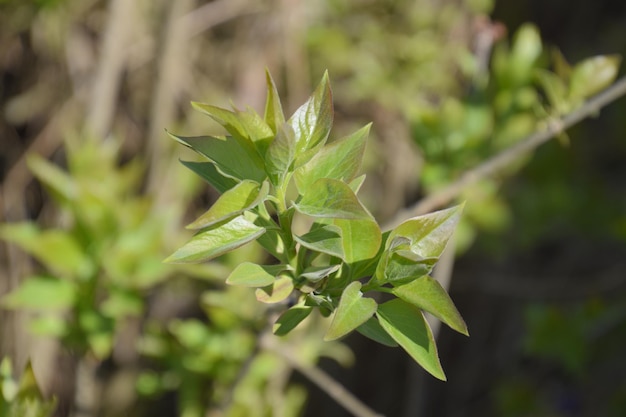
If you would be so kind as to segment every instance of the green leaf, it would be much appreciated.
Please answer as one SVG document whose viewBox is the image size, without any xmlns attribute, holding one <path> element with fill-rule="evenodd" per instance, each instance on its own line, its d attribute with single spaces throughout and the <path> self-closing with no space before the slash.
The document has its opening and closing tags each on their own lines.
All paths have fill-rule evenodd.
<svg viewBox="0 0 626 417">
<path fill-rule="evenodd" d="M 270 144 L 266 154 L 266 170 L 269 178 L 276 187 L 281 187 L 285 179 L 286 175 L 292 168 L 296 150 L 295 135 L 291 126 L 284 124 L 279 127 L 274 139 Z"/>
<path fill-rule="evenodd" d="M 108 297 L 100 304 L 100 309 L 105 316 L 115 319 L 122 319 L 131 316 L 137 317 L 142 313 L 144 305 L 143 296 L 136 292 L 112 288 L 109 291 Z"/>
<path fill-rule="evenodd" d="M 331 90 L 327 72 L 325 73 L 320 83 L 309 99 L 299 108 L 295 112 L 287 123 L 293 127 L 297 144 L 298 154 L 302 152 L 324 144 L 328 137 L 332 126 L 334 113 Z"/>
<path fill-rule="evenodd" d="M 384 262 L 380 262 L 376 272 L 376 277 L 380 283 L 390 283 L 393 285 L 401 285 L 421 277 L 430 273 L 438 259 L 434 257 L 428 258 L 424 258 L 408 250 L 399 250 L 386 254 Z"/>
<path fill-rule="evenodd" d="M 198 175 L 206 181 L 221 194 L 222 194 L 239 183 L 234 179 L 228 176 L 223 175 L 216 167 L 214 163 L 210 162 L 181 161 L 181 163 Z"/>
<path fill-rule="evenodd" d="M 537 78 L 544 90 L 550 104 L 556 110 L 558 114 L 564 114 L 569 111 L 568 94 L 567 87 L 562 78 L 549 71 L 541 69 L 537 69 L 535 72 Z"/>
<path fill-rule="evenodd" d="M 330 224 L 312 228 L 311 231 L 301 236 L 294 236 L 294 239 L 301 245 L 306 248 L 314 251 L 323 253 L 343 259 L 344 255 L 342 244 L 342 238 L 341 229 L 337 226 Z"/>
<path fill-rule="evenodd" d="M 376 317 L 372 317 L 356 329 L 360 333 L 369 338 L 377 342 L 386 346 L 393 347 L 397 347 L 398 345 L 395 341 L 382 327 Z"/>
<path fill-rule="evenodd" d="M 440 363 L 433 335 L 421 311 L 417 308 L 399 299 L 394 299 L 378 306 L 377 315 L 380 323 L 384 330 L 419 364 L 432 375 L 441 380 L 446 380 L 445 375 Z"/>
<path fill-rule="evenodd" d="M 31 222 L 5 224 L 0 226 L 0 238 L 16 244 L 33 256 L 55 274 L 74 277 L 85 277 L 93 272 L 94 266 L 91 260 L 84 251 L 82 247 L 70 233 L 62 230 L 40 230 L 38 226 Z"/>
<path fill-rule="evenodd" d="M 58 167 L 36 154 L 29 154 L 26 160 L 29 168 L 36 178 L 44 184 L 52 193 L 56 198 L 62 202 L 75 201 L 79 193 L 79 188 L 75 180 L 68 174 Z"/>
<path fill-rule="evenodd" d="M 343 292 L 330 326 L 324 337 L 325 341 L 334 340 L 346 335 L 360 326 L 372 317 L 376 311 L 377 307 L 377 303 L 371 298 L 364 298 L 361 290 L 361 283 L 358 281 L 354 281 L 347 286 Z"/>
<path fill-rule="evenodd" d="M 271 76 L 270 72 L 266 69 L 267 95 L 264 117 L 265 121 L 275 134 L 278 132 L 279 127 L 285 123 L 285 119 L 279 95 L 275 84 Z"/>
<path fill-rule="evenodd" d="M 341 181 L 333 179 L 322 178 L 313 183 L 310 188 L 299 203 L 294 205 L 296 209 L 303 214 L 314 217 L 329 218 L 360 219 L 371 219 L 371 216 L 363 206 L 349 186 Z"/>
<path fill-rule="evenodd" d="M 239 216 L 225 223 L 216 225 L 198 232 L 190 241 L 167 258 L 164 262 L 171 263 L 185 263 L 206 261 L 226 253 L 256 239 L 265 232 L 265 228 L 259 227 L 252 223 L 243 216 Z"/>
<path fill-rule="evenodd" d="M 18 288 L 1 298 L 1 303 L 3 307 L 13 309 L 46 310 L 59 310 L 69 308 L 73 306 L 77 296 L 77 289 L 74 283 L 64 280 L 42 276 L 35 276 L 25 280 Z"/>
<path fill-rule="evenodd" d="M 428 312 L 439 319 L 451 328 L 462 334 L 469 336 L 468 330 L 465 323 L 450 297 L 442 286 L 436 280 L 429 276 L 423 276 L 409 283 L 393 288 L 393 294 L 405 301 L 423 310 Z"/>
<path fill-rule="evenodd" d="M 279 275 L 272 285 L 256 289 L 255 294 L 258 301 L 271 304 L 283 301 L 289 297 L 294 289 L 293 279 L 287 275 Z"/>
<path fill-rule="evenodd" d="M 299 276 L 306 279 L 309 281 L 314 282 L 319 281 L 340 269 L 341 265 L 337 264 L 338 265 L 324 266 L 311 266 L 305 269 Z"/>
<path fill-rule="evenodd" d="M 217 223 L 236 217 L 245 211 L 257 206 L 267 197 L 269 190 L 269 184 L 265 181 L 262 186 L 255 182 L 248 180 L 244 180 L 233 188 L 222 194 L 209 210 L 193 222 L 186 227 L 190 229 L 198 229 L 211 226 Z"/>
<path fill-rule="evenodd" d="M 297 187 L 301 194 L 305 194 L 315 181 L 321 178 L 331 178 L 348 183 L 354 179 L 359 172 L 367 138 L 371 124 L 368 125 L 347 137 L 332 143 L 321 148 L 309 162 L 299 168 L 295 172 L 295 179 Z"/>
<path fill-rule="evenodd" d="M 617 75 L 621 59 L 618 55 L 603 55 L 586 59 L 573 67 L 570 80 L 570 94 L 573 99 L 584 99 L 593 95 L 601 91 L 610 85 L 615 79 Z"/>
<path fill-rule="evenodd" d="M 338 219 L 334 220 L 334 224 L 340 228 L 342 232 L 342 241 L 344 257 L 347 263 L 351 264 L 365 260 L 374 257 L 379 251 L 382 240 L 382 233 L 376 221 L 371 218 L 365 218 L 363 219 Z"/>
<path fill-rule="evenodd" d="M 226 283 L 232 285 L 240 285 L 250 287 L 265 287 L 271 285 L 275 280 L 277 275 L 281 272 L 287 269 L 287 265 L 276 265 L 264 266 L 248 262 L 244 262 L 236 267 L 231 273 L 226 280 Z"/>
<path fill-rule="evenodd" d="M 292 330 L 310 314 L 312 310 L 312 307 L 301 305 L 296 305 L 282 313 L 275 323 L 273 327 L 273 333 L 278 336 L 283 336 L 287 334 Z"/>
<path fill-rule="evenodd" d="M 10 403 L 6 404 L 7 408 L 4 408 L 5 404 L 0 403 L 0 411 L 7 411 L 6 417 L 48 417 L 52 415 L 56 407 L 56 399 L 45 400 L 39 388 L 30 362 L 28 362 L 20 379 L 17 393 Z"/>
<path fill-rule="evenodd" d="M 451 208 L 431 213 L 413 218 L 406 221 L 391 231 L 390 235 L 387 241 L 388 246 L 397 237 L 409 238 L 411 251 L 423 258 L 438 258 L 444 250 L 449 239 L 453 234 L 460 217 L 462 206 L 456 206 Z"/>
<path fill-rule="evenodd" d="M 233 137 L 222 138 L 211 136 L 187 137 L 179 136 L 168 132 L 169 135 L 180 143 L 190 148 L 214 162 L 219 172 L 226 176 L 241 180 L 247 179 L 262 183 L 266 177 L 263 161 L 251 142 L 237 140 Z"/>
</svg>

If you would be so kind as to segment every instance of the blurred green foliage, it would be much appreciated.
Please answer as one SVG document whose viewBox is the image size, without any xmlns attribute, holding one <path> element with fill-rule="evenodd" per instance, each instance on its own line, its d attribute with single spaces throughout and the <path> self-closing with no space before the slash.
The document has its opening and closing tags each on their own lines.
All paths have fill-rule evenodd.
<svg viewBox="0 0 626 417">
<path fill-rule="evenodd" d="M 20 378 L 17 380 L 13 374 L 12 363 L 8 358 L 3 358 L 0 364 L 0 417 L 49 417 L 53 414 L 56 404 L 56 400 L 46 400 L 41 393 L 36 381 L 34 373 L 30 363 L 27 364 Z"/>
</svg>

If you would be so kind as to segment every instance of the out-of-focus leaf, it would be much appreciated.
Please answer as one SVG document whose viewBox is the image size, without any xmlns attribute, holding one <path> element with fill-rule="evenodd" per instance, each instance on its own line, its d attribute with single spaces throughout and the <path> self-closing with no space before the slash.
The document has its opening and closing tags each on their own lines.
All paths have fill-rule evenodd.
<svg viewBox="0 0 626 417">
<path fill-rule="evenodd" d="M 266 266 L 248 262 L 244 262 L 236 267 L 228 277 L 226 280 L 226 284 L 239 285 L 250 287 L 265 287 L 271 285 L 275 280 L 277 275 L 288 267 L 285 265 L 272 265 Z"/>
<path fill-rule="evenodd" d="M 186 244 L 180 248 L 167 258 L 164 262 L 175 263 L 200 262 L 214 258 L 255 240 L 265 232 L 264 228 L 256 226 L 243 216 L 239 216 L 225 223 L 216 225 L 199 232 Z"/>
<path fill-rule="evenodd" d="M 324 144 L 328 137 L 332 126 L 334 114 L 331 90 L 327 72 L 325 73 L 320 83 L 309 99 L 299 108 L 295 112 L 288 122 L 294 129 L 297 146 L 298 154 L 302 152 Z"/>
<path fill-rule="evenodd" d="M 340 227 L 330 224 L 322 226 L 314 228 L 309 232 L 299 237 L 294 235 L 294 237 L 297 242 L 304 247 L 311 250 L 323 253 L 344 259 L 344 255 L 342 243 L 342 233 Z"/>
<path fill-rule="evenodd" d="M 210 136 L 188 137 L 179 136 L 168 132 L 169 135 L 180 143 L 190 148 L 214 162 L 218 170 L 225 175 L 240 180 L 249 179 L 261 184 L 266 177 L 263 161 L 251 142 L 250 143 L 239 141 L 232 137 L 221 138 Z"/>
<path fill-rule="evenodd" d="M 205 180 L 221 194 L 234 187 L 238 182 L 234 179 L 221 173 L 215 166 L 216 165 L 212 162 L 181 161 L 181 163 Z"/>
<path fill-rule="evenodd" d="M 469 335 L 467 327 L 464 321 L 446 291 L 436 280 L 429 276 L 423 276 L 407 284 L 396 287 L 392 290 L 393 294 L 405 301 L 423 310 L 428 312 L 438 318 L 443 322 L 456 331 L 465 335 Z"/>
<path fill-rule="evenodd" d="M 593 95 L 601 91 L 610 85 L 615 79 L 617 75 L 621 59 L 618 55 L 603 55 L 585 59 L 574 66 L 571 73 L 570 84 L 570 94 L 573 99 L 584 99 Z"/>
<path fill-rule="evenodd" d="M 371 339 L 386 346 L 392 347 L 396 347 L 399 345 L 395 341 L 382 327 L 376 317 L 372 317 L 356 329 L 358 332 Z"/>
<path fill-rule="evenodd" d="M 100 308 L 104 315 L 112 318 L 119 319 L 130 316 L 139 316 L 143 310 L 144 305 L 143 298 L 136 292 L 114 289 L 109 291 L 109 296 L 104 300 L 100 306 Z"/>
<path fill-rule="evenodd" d="M 357 219 L 371 219 L 371 216 L 363 206 L 349 186 L 339 180 L 322 178 L 313 183 L 299 203 L 294 205 L 297 210 L 302 213 L 313 217 L 330 218 Z"/>
<path fill-rule="evenodd" d="M 555 74 L 547 70 L 537 69 L 536 72 L 536 76 L 545 92 L 551 106 L 556 110 L 558 114 L 564 114 L 570 111 L 568 101 L 568 95 L 567 86 L 564 80 Z"/>
<path fill-rule="evenodd" d="M 45 400 L 37 384 L 36 378 L 30 362 L 28 362 L 20 379 L 17 392 L 10 403 L 3 404 L 0 397 L 0 411 L 4 413 L 1 417 L 48 417 L 52 415 L 56 407 L 56 399 Z"/>
<path fill-rule="evenodd" d="M 294 289 L 293 280 L 288 275 L 280 275 L 271 285 L 261 288 L 256 288 L 255 294 L 258 301 L 269 304 L 281 302 L 288 298 Z"/>
<path fill-rule="evenodd" d="M 355 178 L 360 169 L 365 147 L 366 140 L 368 135 L 371 124 L 368 125 L 349 136 L 325 146 L 321 148 L 309 162 L 299 168 L 295 172 L 295 179 L 297 187 L 301 194 L 305 194 L 315 181 L 321 178 L 331 178 L 348 183 Z"/>
<path fill-rule="evenodd" d="M 29 222 L 6 224 L 0 226 L 0 238 L 13 242 L 32 255 L 49 269 L 57 274 L 76 278 L 88 276 L 92 272 L 94 267 L 90 259 L 84 252 L 80 245 L 70 233 L 60 230 L 40 230 L 36 224 Z"/>
<path fill-rule="evenodd" d="M 262 186 L 253 181 L 248 180 L 244 180 L 231 189 L 222 194 L 209 210 L 193 222 L 186 227 L 190 229 L 197 229 L 209 227 L 215 224 L 235 217 L 259 204 L 267 197 L 269 189 L 269 184 L 265 181 Z"/>
<path fill-rule="evenodd" d="M 74 283 L 69 281 L 49 277 L 39 276 L 35 276 L 27 279 L 16 289 L 3 297 L 0 301 L 5 308 L 17 309 L 40 310 L 58 310 L 70 308 L 74 303 L 78 294 L 77 289 Z"/>
<path fill-rule="evenodd" d="M 364 298 L 361 290 L 361 283 L 358 281 L 354 281 L 347 286 L 343 292 L 339 303 L 330 326 L 324 337 L 324 340 L 334 340 L 346 335 L 360 326 L 372 317 L 376 311 L 377 307 L 377 303 L 371 298 Z"/>
<path fill-rule="evenodd" d="M 38 155 L 32 154 L 27 156 L 27 164 L 32 173 L 46 186 L 61 203 L 66 203 L 75 200 L 78 196 L 79 192 L 79 188 L 74 179 L 69 175 L 58 167 Z"/>
<path fill-rule="evenodd" d="M 296 305 L 287 310 L 278 318 L 273 327 L 273 333 L 279 336 L 283 336 L 287 334 L 292 330 L 307 317 L 312 312 L 312 307 L 301 305 Z"/>
<path fill-rule="evenodd" d="M 441 380 L 446 380 L 445 375 L 440 363 L 435 342 L 431 330 L 419 309 L 399 299 L 395 299 L 382 304 L 378 306 L 377 315 L 380 323 L 384 330 L 419 364 L 432 375 Z"/>
</svg>

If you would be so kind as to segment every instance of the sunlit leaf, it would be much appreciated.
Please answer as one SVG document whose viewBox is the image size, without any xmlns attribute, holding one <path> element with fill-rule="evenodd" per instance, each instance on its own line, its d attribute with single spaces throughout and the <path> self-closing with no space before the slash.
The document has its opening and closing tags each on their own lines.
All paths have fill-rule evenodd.
<svg viewBox="0 0 626 417">
<path fill-rule="evenodd" d="M 423 276 L 407 284 L 396 287 L 392 290 L 393 294 L 407 302 L 433 315 L 453 329 L 465 335 L 469 335 L 467 327 L 465 323 L 450 297 L 442 286 L 436 280 L 429 276 Z"/>
<path fill-rule="evenodd" d="M 304 195 L 314 182 L 321 178 L 333 178 L 348 183 L 354 179 L 359 172 L 367 138 L 369 131 L 371 125 L 368 125 L 349 136 L 325 146 L 320 149 L 310 161 L 296 170 L 295 175 L 296 185 L 301 193 Z"/>
<path fill-rule="evenodd" d="M 362 261 L 373 257 L 378 253 L 382 240 L 382 235 L 379 227 L 376 221 L 371 218 L 365 218 L 361 219 L 338 219 L 334 220 L 334 224 L 340 228 L 342 232 L 342 242 L 344 255 L 344 259 L 350 264 Z"/>
<path fill-rule="evenodd" d="M 310 281 L 315 282 L 320 280 L 324 278 L 337 271 L 342 265 L 336 264 L 337 265 L 323 266 L 311 266 L 305 269 L 300 275 L 300 277 L 304 278 Z"/>
<path fill-rule="evenodd" d="M 75 179 L 61 169 L 40 156 L 35 154 L 29 154 L 27 158 L 28 167 L 38 180 L 42 182 L 52 193 L 58 199 L 63 203 L 73 201 L 78 197 L 79 189 Z"/>
<path fill-rule="evenodd" d="M 235 217 L 261 203 L 267 197 L 269 189 L 268 183 L 264 182 L 262 186 L 255 182 L 248 180 L 244 180 L 231 189 L 222 194 L 209 210 L 193 222 L 186 227 L 190 229 L 198 229 L 211 226 L 215 224 Z"/>
<path fill-rule="evenodd" d="M 337 226 L 330 224 L 322 226 L 314 228 L 309 232 L 301 236 L 294 236 L 295 240 L 304 247 L 311 250 L 323 253 L 340 258 L 344 258 L 341 229 Z"/>
<path fill-rule="evenodd" d="M 423 258 L 438 258 L 444 250 L 449 239 L 453 234 L 460 217 L 462 206 L 456 206 L 451 208 L 416 217 L 408 220 L 392 230 L 387 243 L 391 242 L 398 236 L 410 239 L 410 250 Z"/>
<path fill-rule="evenodd" d="M 265 229 L 257 226 L 242 216 L 239 216 L 223 224 L 214 225 L 214 227 L 208 228 L 197 233 L 191 240 L 168 257 L 164 262 L 175 263 L 181 263 L 205 261 L 221 255 L 239 247 L 256 239 L 264 233 Z"/>
<path fill-rule="evenodd" d="M 363 206 L 349 186 L 343 182 L 333 179 L 322 178 L 313 183 L 299 203 L 294 205 L 297 210 L 302 213 L 313 217 L 330 218 L 359 219 L 369 219 L 372 217 Z"/>
<path fill-rule="evenodd" d="M 269 177 L 274 185 L 279 186 L 283 184 L 286 174 L 290 171 L 295 157 L 296 149 L 295 135 L 291 126 L 284 124 L 279 127 L 275 137 L 268 147 L 266 155 L 266 170 Z"/>
<path fill-rule="evenodd" d="M 417 308 L 399 299 L 395 299 L 382 304 L 378 306 L 377 314 L 379 321 L 384 330 L 419 364 L 432 375 L 441 380 L 446 380 L 444 372 L 441 366 L 433 335 L 421 311 Z"/>
<path fill-rule="evenodd" d="M 331 90 L 327 72 L 325 73 L 319 85 L 309 99 L 299 108 L 295 112 L 288 122 L 294 129 L 298 152 L 299 153 L 325 143 L 329 135 L 332 126 L 334 113 Z"/>
<path fill-rule="evenodd" d="M 256 289 L 255 294 L 258 301 L 271 304 L 283 301 L 289 297 L 294 289 L 293 279 L 286 275 L 280 275 L 271 285 Z"/>
<path fill-rule="evenodd" d="M 277 132 L 279 127 L 285 123 L 285 119 L 279 95 L 278 94 L 276 86 L 268 70 L 266 72 L 267 94 L 264 117 L 265 121 L 275 134 Z"/>
<path fill-rule="evenodd" d="M 324 337 L 324 340 L 334 340 L 346 335 L 360 326 L 372 317 L 376 311 L 377 307 L 377 303 L 371 298 L 365 298 L 360 290 L 362 284 L 358 281 L 354 281 L 347 286 L 343 292 L 337 308 L 330 326 Z"/>
<path fill-rule="evenodd" d="M 265 287 L 271 285 L 275 280 L 277 275 L 288 267 L 284 265 L 272 265 L 266 266 L 248 262 L 244 262 L 237 266 L 231 273 L 226 280 L 226 283 L 232 285 L 240 285 L 250 287 Z"/>
</svg>

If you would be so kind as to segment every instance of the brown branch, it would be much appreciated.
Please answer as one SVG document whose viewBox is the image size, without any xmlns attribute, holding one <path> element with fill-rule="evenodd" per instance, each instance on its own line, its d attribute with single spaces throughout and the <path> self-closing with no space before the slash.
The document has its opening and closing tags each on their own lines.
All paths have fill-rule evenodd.
<svg viewBox="0 0 626 417">
<path fill-rule="evenodd" d="M 322 390 L 348 411 L 357 417 L 385 417 L 375 412 L 357 398 L 342 385 L 319 368 L 305 363 L 298 359 L 289 348 L 277 343 L 276 338 L 270 334 L 265 334 L 261 339 L 261 346 L 265 349 L 279 355 L 288 362 L 290 366 L 294 368 Z"/>
<path fill-rule="evenodd" d="M 578 108 L 560 119 L 549 121 L 546 129 L 536 132 L 520 142 L 508 148 L 474 168 L 467 171 L 456 181 L 439 191 L 427 196 L 412 206 L 399 212 L 386 226 L 390 229 L 396 226 L 408 218 L 429 212 L 448 203 L 461 194 L 461 192 L 469 186 L 481 180 L 492 176 L 515 161 L 519 157 L 528 153 L 582 120 L 597 113 L 604 107 L 626 94 L 626 77 L 623 77 L 601 93 L 586 102 Z"/>
</svg>

